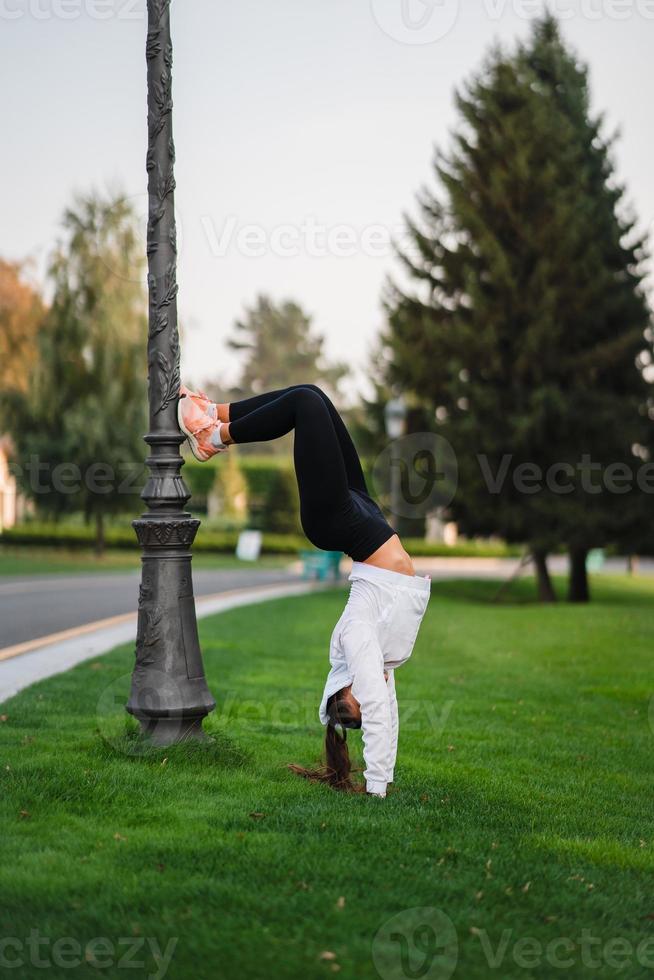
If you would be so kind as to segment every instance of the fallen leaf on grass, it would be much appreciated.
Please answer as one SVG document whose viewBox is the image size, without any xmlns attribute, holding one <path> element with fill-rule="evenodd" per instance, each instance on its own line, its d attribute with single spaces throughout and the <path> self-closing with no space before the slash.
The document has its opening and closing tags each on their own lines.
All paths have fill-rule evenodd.
<svg viewBox="0 0 654 980">
<path fill-rule="evenodd" d="M 249 816 L 253 819 L 258 820 L 262 819 L 265 817 L 265 813 L 261 812 L 255 812 L 250 812 Z"/>
<path fill-rule="evenodd" d="M 127 840 L 127 838 L 119 833 L 116 832 L 113 836 L 114 840 L 119 841 L 123 841 L 123 842 Z"/>
<path fill-rule="evenodd" d="M 346 900 L 344 896 L 340 896 L 336 903 L 336 907 L 339 909 L 345 908 Z"/>
<path fill-rule="evenodd" d="M 529 891 L 531 884 L 530 880 L 529 882 L 528 880 L 522 888 L 522 891 L 525 893 Z"/>
<path fill-rule="evenodd" d="M 319 958 L 322 960 L 331 961 L 336 959 L 336 954 L 331 951 L 324 951 L 320 953 Z"/>
<path fill-rule="evenodd" d="M 5 714 L 1 714 L 3 715 L 0 715 L 0 722 L 7 722 L 9 716 Z"/>
<path fill-rule="evenodd" d="M 25 810 L 20 810 L 20 818 L 23 819 L 29 819 L 31 818 L 31 814 L 29 811 Z"/>
</svg>

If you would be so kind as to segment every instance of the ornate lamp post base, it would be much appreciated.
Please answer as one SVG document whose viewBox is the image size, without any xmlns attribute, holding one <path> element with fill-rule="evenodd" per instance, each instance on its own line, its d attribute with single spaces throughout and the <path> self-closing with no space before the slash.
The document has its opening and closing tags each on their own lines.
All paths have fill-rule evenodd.
<svg viewBox="0 0 654 980">
<path fill-rule="evenodd" d="M 162 747 L 186 741 L 201 741 L 208 742 L 215 741 L 202 730 L 202 720 L 206 715 L 206 711 L 200 718 L 161 719 L 149 719 L 143 716 L 137 716 L 141 725 L 142 733 L 154 747 Z"/>
<path fill-rule="evenodd" d="M 207 738 L 202 729 L 202 719 L 216 707 L 206 683 L 199 643 L 192 582 L 190 546 L 201 523 L 184 513 L 177 515 L 147 515 L 132 523 L 143 550 L 136 647 L 136 659 L 127 711 L 139 720 L 143 734 L 158 746 L 191 739 Z"/>
</svg>

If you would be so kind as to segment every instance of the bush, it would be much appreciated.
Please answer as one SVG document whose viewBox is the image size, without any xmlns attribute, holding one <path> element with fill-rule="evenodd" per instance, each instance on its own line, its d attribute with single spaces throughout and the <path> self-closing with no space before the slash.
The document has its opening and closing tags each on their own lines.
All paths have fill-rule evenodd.
<svg viewBox="0 0 654 980">
<path fill-rule="evenodd" d="M 249 524 L 254 517 L 256 524 L 265 505 L 266 499 L 280 472 L 294 472 L 294 467 L 292 457 L 269 457 L 241 456 L 239 460 L 239 467 L 246 483 L 249 508 Z M 182 471 L 182 475 L 192 494 L 191 509 L 202 511 L 206 509 L 208 497 L 225 459 L 218 456 L 208 463 L 201 463 L 195 460 L 187 461 Z"/>
<path fill-rule="evenodd" d="M 186 461 L 180 473 L 192 496 L 191 509 L 206 513 L 208 498 L 217 475 L 217 467 L 215 462 L 203 463 L 193 459 Z"/>
<path fill-rule="evenodd" d="M 242 527 L 246 524 L 248 515 L 248 490 L 247 483 L 243 474 L 238 452 L 230 451 L 226 455 L 222 465 L 215 468 L 215 478 L 208 497 L 208 504 L 207 509 L 209 517 L 224 524 L 225 529 L 237 529 Z"/>
<path fill-rule="evenodd" d="M 4 544 L 50 546 L 54 547 L 87 549 L 92 546 L 95 540 L 95 529 L 87 525 L 67 523 L 54 523 L 32 521 L 19 525 L 9 529 L 5 529 L 0 536 L 0 542 Z M 106 546 L 116 548 L 137 548 L 138 544 L 134 531 L 128 524 L 124 529 L 112 527 L 106 529 L 105 534 Z"/>
<path fill-rule="evenodd" d="M 294 534 L 300 532 L 299 503 L 299 497 L 295 475 L 293 470 L 280 468 L 269 483 L 263 507 L 260 512 L 258 524 L 261 530 L 277 533 L 289 533 Z"/>
<path fill-rule="evenodd" d="M 73 549 L 90 549 L 94 540 L 94 531 L 92 527 L 67 523 L 60 524 L 36 522 L 30 522 L 5 530 L 0 536 L 0 544 L 49 546 Z M 520 555 L 521 549 L 517 546 L 510 546 L 499 542 L 469 541 L 450 547 L 438 542 L 429 542 L 419 539 L 405 539 L 403 543 L 412 557 L 510 557 Z M 239 531 L 217 531 L 201 525 L 193 548 L 194 552 L 211 553 L 234 553 Z M 311 547 L 302 533 L 279 533 L 265 532 L 263 536 L 262 552 L 268 554 L 284 554 L 295 555 L 302 549 Z M 113 526 L 106 529 L 106 547 L 124 549 L 138 549 L 138 544 L 131 526 L 119 527 Z"/>
<path fill-rule="evenodd" d="M 441 542 L 427 541 L 420 538 L 403 538 L 402 542 L 407 552 L 414 558 L 423 557 L 465 557 L 494 558 L 517 557 L 523 554 L 524 548 L 518 545 L 509 545 L 500 541 L 487 541 L 482 539 L 466 541 L 461 541 L 452 547 Z"/>
<path fill-rule="evenodd" d="M 30 522 L 4 531 L 0 536 L 0 544 L 33 546 L 37 545 L 73 549 L 89 549 L 94 543 L 94 529 L 81 525 Z M 201 525 L 193 547 L 195 553 L 234 553 L 238 537 L 238 531 L 215 531 L 206 529 Z M 306 538 L 300 534 L 263 534 L 262 553 L 296 555 L 300 549 L 309 547 Z M 135 533 L 130 526 L 123 528 L 108 528 L 106 532 L 106 545 L 111 548 L 126 549 L 139 549 Z"/>
</svg>

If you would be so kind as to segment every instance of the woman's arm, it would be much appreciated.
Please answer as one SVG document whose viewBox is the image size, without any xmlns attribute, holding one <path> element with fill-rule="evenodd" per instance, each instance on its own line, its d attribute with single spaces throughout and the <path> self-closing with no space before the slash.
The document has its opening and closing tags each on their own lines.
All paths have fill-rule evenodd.
<svg viewBox="0 0 654 980">
<path fill-rule="evenodd" d="M 341 632 L 341 642 L 352 678 L 352 693 L 360 706 L 362 722 L 365 768 L 364 773 L 367 791 L 376 795 L 385 796 L 393 765 L 393 723 L 391 701 L 384 673 L 383 655 L 372 625 L 362 620 L 350 620 Z"/>
<path fill-rule="evenodd" d="M 395 685 L 395 671 L 391 669 L 387 674 L 387 685 L 391 714 L 391 725 L 392 729 L 391 740 L 391 751 L 390 768 L 388 776 L 388 782 L 394 782 L 394 769 L 396 760 L 399 729 L 399 716 Z"/>
</svg>

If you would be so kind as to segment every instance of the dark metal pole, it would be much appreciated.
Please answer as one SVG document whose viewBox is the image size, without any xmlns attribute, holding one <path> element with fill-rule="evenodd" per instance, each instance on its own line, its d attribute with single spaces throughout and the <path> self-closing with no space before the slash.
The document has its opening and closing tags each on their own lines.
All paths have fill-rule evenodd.
<svg viewBox="0 0 654 980">
<path fill-rule="evenodd" d="M 180 382 L 179 340 L 177 319 L 176 232 L 174 213 L 174 147 L 172 135 L 172 51 L 169 14 L 170 0 L 148 0 L 147 69 L 148 105 L 148 143 L 147 160 L 149 207 L 147 237 L 149 308 L 148 368 L 149 398 L 149 433 L 144 438 L 150 449 L 149 476 L 141 495 L 149 509 L 133 526 L 143 550 L 136 647 L 136 659 L 127 711 L 139 719 L 144 733 L 161 746 L 189 738 L 203 738 L 202 719 L 216 706 L 206 683 L 198 637 L 192 581 L 190 549 L 200 523 L 183 510 L 191 496 L 180 474 L 183 461 L 179 450 L 184 438 L 178 426 L 176 412 Z"/>
</svg>

